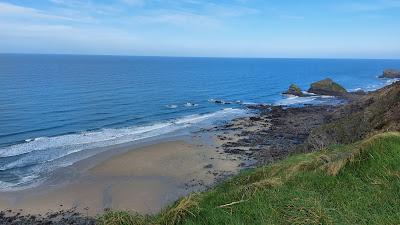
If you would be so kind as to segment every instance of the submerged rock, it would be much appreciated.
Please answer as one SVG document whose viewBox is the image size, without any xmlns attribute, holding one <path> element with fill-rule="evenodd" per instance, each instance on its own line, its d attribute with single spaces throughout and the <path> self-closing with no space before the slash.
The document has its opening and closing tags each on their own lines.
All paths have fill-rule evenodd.
<svg viewBox="0 0 400 225">
<path fill-rule="evenodd" d="M 208 101 L 216 104 L 233 104 L 231 102 L 227 102 L 222 100 L 220 100 L 211 99 Z"/>
<path fill-rule="evenodd" d="M 304 95 L 301 90 L 300 87 L 299 87 L 295 84 L 291 84 L 286 92 L 282 93 L 285 94 L 293 95 L 301 97 L 304 96 Z"/>
<path fill-rule="evenodd" d="M 326 78 L 326 79 L 313 83 L 312 82 L 310 89 L 307 91 L 318 95 L 324 95 L 339 96 L 343 96 L 347 94 L 348 93 L 347 90 L 340 85 L 335 82 L 331 79 L 330 78 Z"/>
<path fill-rule="evenodd" d="M 400 78 L 400 71 L 398 70 L 390 69 L 386 69 L 388 70 L 384 70 L 383 74 L 380 76 L 378 77 L 381 78 Z"/>
</svg>

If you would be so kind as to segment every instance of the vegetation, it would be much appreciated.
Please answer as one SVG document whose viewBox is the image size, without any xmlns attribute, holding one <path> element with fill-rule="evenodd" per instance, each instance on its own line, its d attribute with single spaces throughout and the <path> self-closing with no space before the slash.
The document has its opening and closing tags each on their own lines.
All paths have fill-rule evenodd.
<svg viewBox="0 0 400 225">
<path fill-rule="evenodd" d="M 384 132 L 387 131 L 400 131 L 400 81 L 368 95 L 350 104 L 344 106 L 338 114 L 339 119 L 334 119 L 333 121 L 313 130 L 309 136 L 307 142 L 306 149 L 321 149 L 333 144 L 349 144 L 361 140 L 371 134 Z"/>
<path fill-rule="evenodd" d="M 158 215 L 147 217 L 121 212 L 108 212 L 99 219 L 100 224 L 231 224 L 398 224 L 400 220 L 400 132 L 389 132 L 374 136 L 359 142 L 347 145 L 329 147 L 321 151 L 291 156 L 285 160 L 274 164 L 246 171 L 226 182 L 207 192 L 191 195 L 182 199 Z"/>
<path fill-rule="evenodd" d="M 302 92 L 300 87 L 295 84 L 291 84 L 286 92 L 282 93 L 284 94 L 288 94 L 302 97 L 303 96 L 305 95 Z"/>
<path fill-rule="evenodd" d="M 107 211 L 106 213 L 97 220 L 97 224 L 102 225 L 142 225 L 151 224 L 151 222 L 152 218 L 148 216 L 144 216 L 139 214 L 135 212 L 113 211 Z"/>
<path fill-rule="evenodd" d="M 335 82 L 329 78 L 326 78 L 326 79 L 313 83 L 312 83 L 310 88 L 307 92 L 324 95 L 329 95 L 338 96 L 347 94 L 347 90 L 340 85 Z"/>
</svg>

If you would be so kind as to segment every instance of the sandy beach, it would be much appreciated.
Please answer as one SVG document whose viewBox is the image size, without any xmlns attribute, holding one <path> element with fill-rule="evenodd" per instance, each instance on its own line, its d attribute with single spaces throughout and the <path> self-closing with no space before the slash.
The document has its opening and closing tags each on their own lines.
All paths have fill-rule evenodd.
<svg viewBox="0 0 400 225">
<path fill-rule="evenodd" d="M 159 211 L 170 203 L 191 192 L 203 190 L 210 186 L 220 179 L 238 172 L 243 161 L 236 156 L 224 153 L 218 147 L 216 143 L 192 138 L 191 140 L 187 139 L 166 141 L 132 149 L 97 163 L 91 166 L 84 164 L 93 159 L 82 161 L 58 174 L 60 182 L 52 184 L 48 182 L 37 187 L 19 191 L 9 192 L 1 192 L 0 197 L 0 208 L 4 210 L 8 209 L 26 214 L 43 214 L 73 209 L 85 215 L 93 216 L 102 213 L 105 209 L 124 210 L 134 211 L 142 213 L 154 213 Z M 68 180 L 63 183 L 63 179 Z"/>
<path fill-rule="evenodd" d="M 158 212 L 168 205 L 189 193 L 204 190 L 221 180 L 237 173 L 242 168 L 255 163 L 274 161 L 286 156 L 291 152 L 295 151 L 294 146 L 304 141 L 299 134 L 308 133 L 311 128 L 322 123 L 322 119 L 316 120 L 316 115 L 326 114 L 331 106 L 290 109 L 283 111 L 281 107 L 257 106 L 259 114 L 254 117 L 245 117 L 236 119 L 224 125 L 208 129 L 182 137 L 124 149 L 117 154 L 113 154 L 117 149 L 111 149 L 93 157 L 79 162 L 54 174 L 53 179 L 37 187 L 19 191 L 0 193 L 0 208 L 20 212 L 24 214 L 43 214 L 71 209 L 84 215 L 94 216 L 100 214 L 106 209 L 135 211 L 141 213 L 149 214 Z"/>
</svg>

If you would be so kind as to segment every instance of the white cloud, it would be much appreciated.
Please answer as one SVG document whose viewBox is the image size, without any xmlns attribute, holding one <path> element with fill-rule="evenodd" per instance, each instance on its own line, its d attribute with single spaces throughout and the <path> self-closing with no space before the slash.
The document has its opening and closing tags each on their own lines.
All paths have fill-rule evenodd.
<svg viewBox="0 0 400 225">
<path fill-rule="evenodd" d="M 77 22 L 84 22 L 89 20 L 91 18 L 76 15 L 70 16 L 73 14 L 57 14 L 48 12 L 33 8 L 28 7 L 24 7 L 8 3 L 4 3 L 0 2 L 0 18 L 11 20 L 22 20 L 27 23 L 37 22 L 37 20 L 44 21 L 48 21 L 53 23 L 58 21 Z"/>
<path fill-rule="evenodd" d="M 221 21 L 211 16 L 201 15 L 187 12 L 173 11 L 153 11 L 146 15 L 137 16 L 132 18 L 133 21 L 142 24 L 158 24 L 171 25 L 185 28 L 194 29 L 205 28 L 209 29 L 213 29 L 217 28 L 221 26 Z"/>
<path fill-rule="evenodd" d="M 81 12 L 82 13 L 93 14 L 110 15 L 118 13 L 120 13 L 122 9 L 118 5 L 112 4 L 105 4 L 97 3 L 87 0 L 50 0 L 50 3 L 51 2 L 57 6 L 61 7 L 65 9 L 66 8 Z"/>
</svg>

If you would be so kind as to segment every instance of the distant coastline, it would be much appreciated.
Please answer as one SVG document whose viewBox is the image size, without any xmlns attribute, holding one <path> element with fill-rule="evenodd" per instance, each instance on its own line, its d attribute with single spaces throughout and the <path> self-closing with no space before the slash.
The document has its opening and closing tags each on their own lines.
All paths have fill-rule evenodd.
<svg viewBox="0 0 400 225">
<path fill-rule="evenodd" d="M 76 53 L 78 54 L 62 53 L 43 53 L 31 52 L 33 53 L 25 52 L 0 52 L 0 55 L 44 55 L 67 56 L 95 56 L 114 57 L 112 56 L 119 57 L 142 57 L 165 58 L 200 58 L 223 59 L 279 59 L 277 60 L 283 59 L 314 60 L 312 59 L 319 60 L 376 60 L 396 60 L 394 61 L 400 60 L 400 58 L 389 58 L 385 57 L 381 58 L 377 58 L 347 57 L 322 57 L 324 56 L 318 57 L 270 57 L 264 56 L 266 57 L 258 56 L 250 57 L 230 56 L 202 56 L 192 55 L 194 56 L 188 55 L 189 56 L 181 55 L 144 55 L 122 54 L 82 54 Z"/>
</svg>

